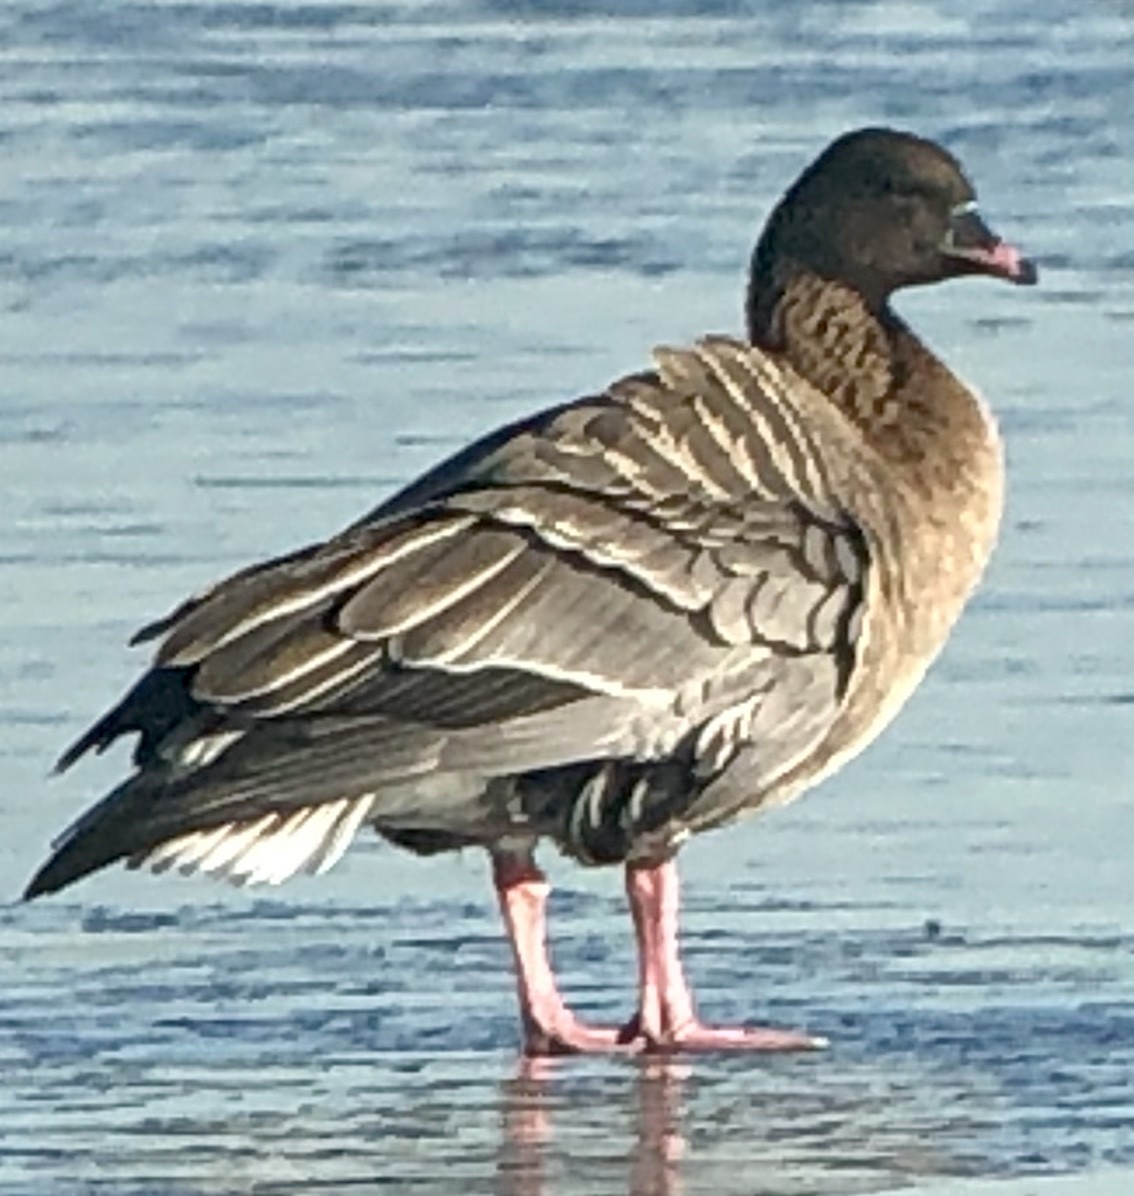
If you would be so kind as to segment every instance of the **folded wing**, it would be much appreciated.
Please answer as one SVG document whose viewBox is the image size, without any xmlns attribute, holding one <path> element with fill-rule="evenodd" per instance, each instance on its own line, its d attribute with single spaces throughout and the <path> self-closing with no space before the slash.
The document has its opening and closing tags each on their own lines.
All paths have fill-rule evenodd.
<svg viewBox="0 0 1134 1196">
<path fill-rule="evenodd" d="M 136 773 L 67 831 L 29 891 L 46 892 L 120 857 L 262 880 L 328 865 L 364 821 L 390 832 L 430 831 L 476 841 L 525 830 L 563 837 L 618 823 L 627 836 L 676 815 L 736 754 L 758 740 L 761 775 L 771 778 L 793 764 L 831 725 L 848 684 L 863 623 L 869 555 L 863 530 L 838 506 L 798 395 L 758 350 L 716 339 L 688 351 L 660 351 L 655 372 L 624 379 L 606 393 L 535 417 L 474 446 L 327 543 L 245 570 L 185 604 L 137 638 L 161 638 L 152 667 L 124 699 L 63 755 L 61 766 L 134 732 Z"/>
</svg>

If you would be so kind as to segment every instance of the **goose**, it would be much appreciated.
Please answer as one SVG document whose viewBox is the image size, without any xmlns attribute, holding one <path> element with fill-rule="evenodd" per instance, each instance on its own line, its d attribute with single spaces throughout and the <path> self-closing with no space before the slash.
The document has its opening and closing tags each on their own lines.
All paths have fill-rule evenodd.
<svg viewBox="0 0 1134 1196">
<path fill-rule="evenodd" d="M 416 854 L 484 848 L 513 956 L 524 1053 L 808 1049 L 825 1044 L 818 1035 L 767 1026 L 710 1026 L 699 1018 L 679 954 L 677 853 L 687 838 L 792 800 L 860 752 L 896 715 L 942 647 L 994 549 L 1003 498 L 1002 453 L 993 415 L 891 308 L 896 291 L 970 275 L 1034 284 L 1036 267 L 986 225 L 960 162 L 935 142 L 891 128 L 863 128 L 838 137 L 800 175 L 772 211 L 751 258 L 745 340 L 714 334 L 682 348 L 657 348 L 648 369 L 486 435 L 327 540 L 235 573 L 141 630 L 132 642 L 157 642 L 151 665 L 123 698 L 62 754 L 58 769 L 133 734 L 133 772 L 64 832 L 24 893 L 28 899 L 59 890 L 114 862 L 260 884 L 328 870 L 365 827 Z M 582 865 L 623 867 L 638 956 L 638 1009 L 623 1026 L 588 1025 L 561 998 L 547 950 L 548 882 L 533 853 L 542 840 Z"/>
</svg>

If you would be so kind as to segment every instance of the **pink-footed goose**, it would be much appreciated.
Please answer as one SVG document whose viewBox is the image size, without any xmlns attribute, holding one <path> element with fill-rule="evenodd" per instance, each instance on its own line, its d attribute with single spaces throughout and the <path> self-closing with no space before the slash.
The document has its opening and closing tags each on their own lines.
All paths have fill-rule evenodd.
<svg viewBox="0 0 1134 1196">
<path fill-rule="evenodd" d="M 526 1052 L 808 1048 L 821 1040 L 783 1029 L 706 1027 L 697 1017 L 678 954 L 676 851 L 687 837 L 797 796 L 863 748 L 897 712 L 942 646 L 993 549 L 1001 508 L 1002 456 L 990 412 L 891 310 L 893 291 L 976 273 L 1032 284 L 1036 269 L 984 225 L 960 164 L 936 143 L 889 129 L 863 129 L 838 138 L 803 173 L 774 210 L 754 252 L 747 300 L 748 342 L 711 336 L 686 349 L 658 349 L 651 369 L 502 429 L 464 450 L 330 540 L 246 569 L 191 599 L 135 637 L 159 642 L 152 665 L 125 697 L 61 757 L 60 768 L 126 734 L 137 734 L 132 775 L 66 830 L 25 892 L 28 898 L 60 889 L 115 861 L 262 883 L 329 868 L 364 826 L 417 853 L 485 847 L 514 960 Z M 547 956 L 544 916 L 548 885 L 532 854 L 541 838 L 584 865 L 623 864 L 639 957 L 639 1008 L 622 1028 L 581 1024 L 562 1003 Z"/>
</svg>

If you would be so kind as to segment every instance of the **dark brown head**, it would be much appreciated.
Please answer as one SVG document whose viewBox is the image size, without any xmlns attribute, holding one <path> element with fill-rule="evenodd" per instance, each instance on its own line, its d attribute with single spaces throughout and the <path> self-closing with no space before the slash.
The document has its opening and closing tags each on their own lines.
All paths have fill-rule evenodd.
<svg viewBox="0 0 1134 1196">
<path fill-rule="evenodd" d="M 1036 282 L 1036 267 L 988 229 L 976 209 L 974 190 L 955 158 L 937 144 L 904 132 L 870 127 L 838 138 L 808 167 L 776 207 L 754 251 L 748 301 L 750 333 L 762 327 L 762 316 L 788 277 L 801 269 L 849 285 L 859 292 L 873 310 L 880 311 L 894 290 L 980 272 L 1021 284 Z"/>
</svg>

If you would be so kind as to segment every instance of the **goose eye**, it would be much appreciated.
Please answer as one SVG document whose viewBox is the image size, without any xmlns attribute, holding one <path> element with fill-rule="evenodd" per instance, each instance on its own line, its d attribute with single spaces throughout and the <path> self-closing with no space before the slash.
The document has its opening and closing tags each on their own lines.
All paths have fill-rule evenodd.
<svg viewBox="0 0 1134 1196">
<path fill-rule="evenodd" d="M 929 191 L 904 180 L 891 179 L 882 179 L 880 190 L 883 196 L 904 200 L 922 200 L 928 197 Z"/>
</svg>

